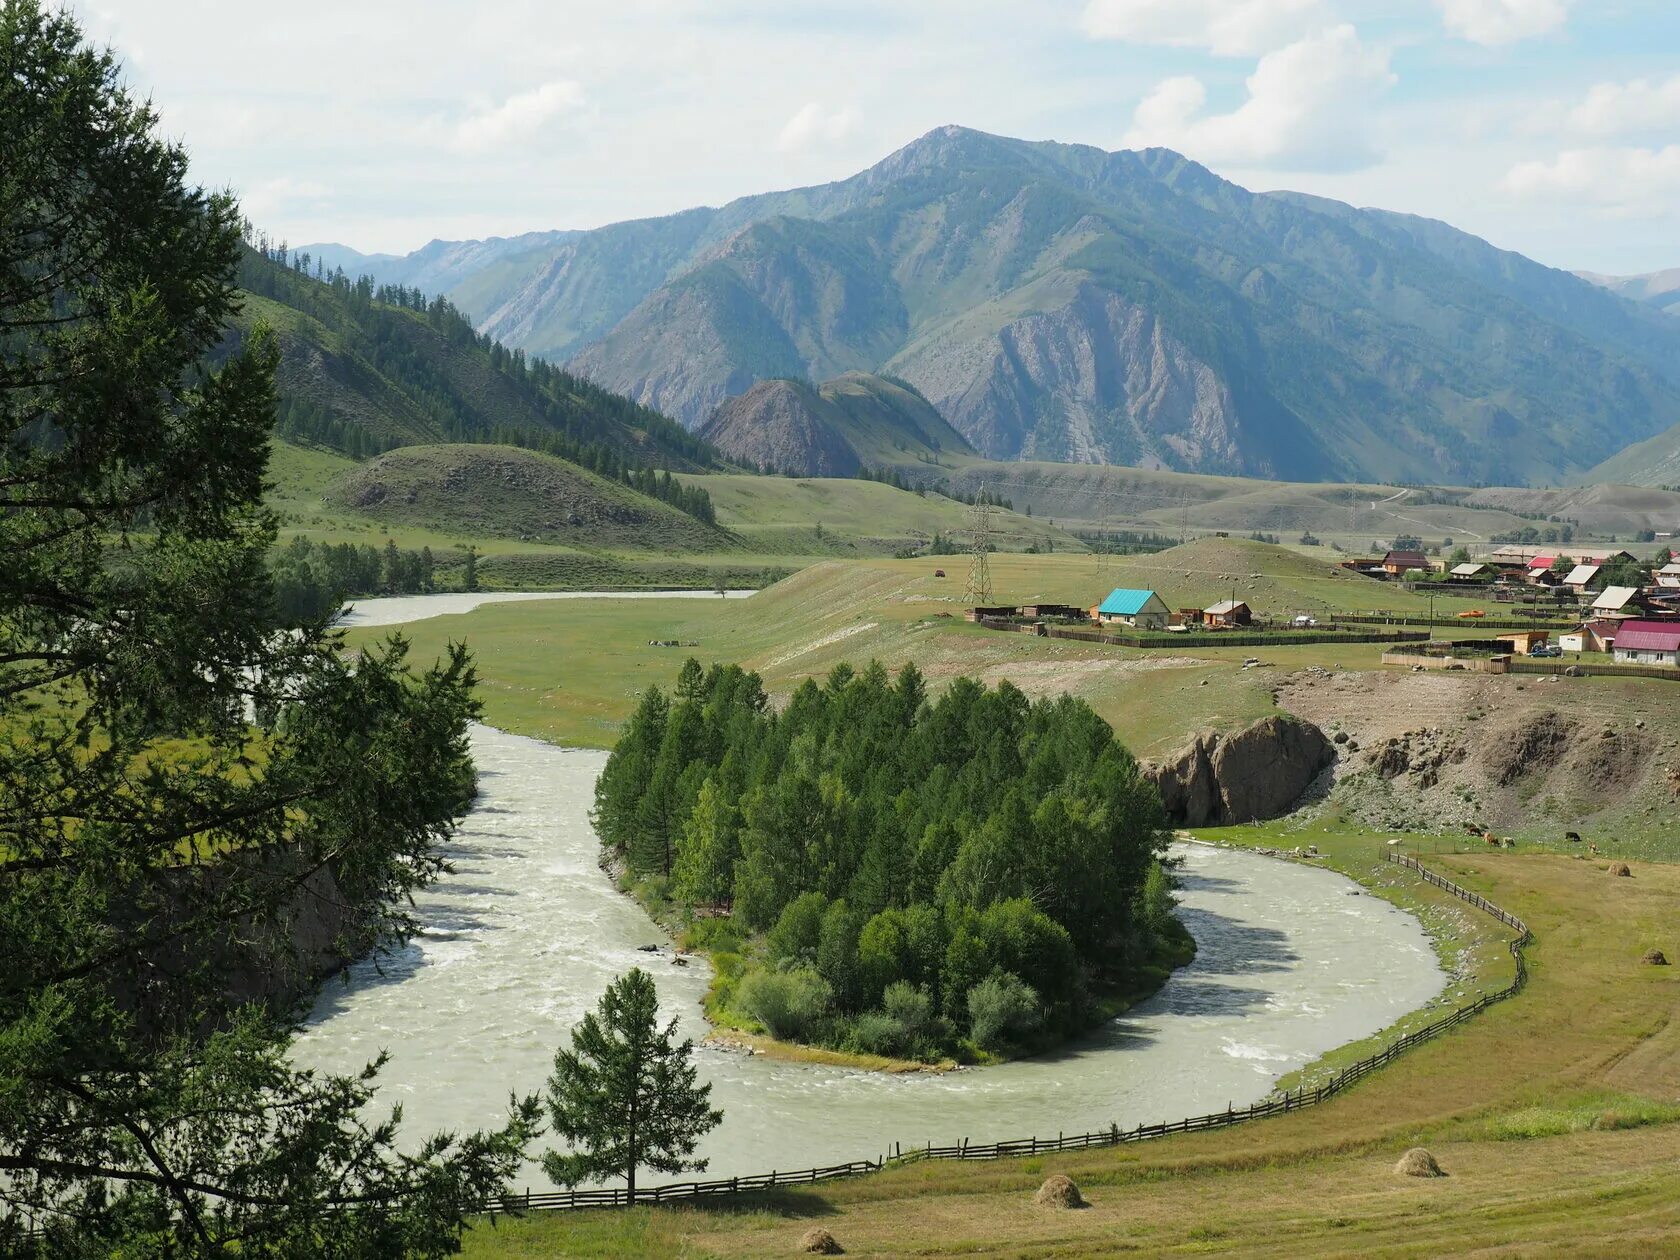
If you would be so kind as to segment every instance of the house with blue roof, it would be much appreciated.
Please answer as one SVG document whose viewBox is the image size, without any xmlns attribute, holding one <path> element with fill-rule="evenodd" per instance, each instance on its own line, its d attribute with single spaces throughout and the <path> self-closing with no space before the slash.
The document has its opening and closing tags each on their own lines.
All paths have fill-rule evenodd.
<svg viewBox="0 0 1680 1260">
<path fill-rule="evenodd" d="M 1092 619 L 1103 624 L 1123 624 L 1137 629 L 1156 630 L 1165 629 L 1169 623 L 1170 610 L 1163 600 L 1152 590 L 1117 588 L 1091 610 Z"/>
</svg>

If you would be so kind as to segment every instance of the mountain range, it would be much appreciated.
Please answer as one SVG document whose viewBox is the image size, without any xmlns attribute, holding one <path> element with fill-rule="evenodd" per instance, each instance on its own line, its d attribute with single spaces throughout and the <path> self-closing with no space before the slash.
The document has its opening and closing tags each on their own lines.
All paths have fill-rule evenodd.
<svg viewBox="0 0 1680 1260">
<path fill-rule="evenodd" d="M 1680 317 L 1680 267 L 1654 273 L 1629 276 L 1610 276 L 1587 272 L 1576 272 L 1580 277 L 1627 298 Z"/>
<path fill-rule="evenodd" d="M 443 293 L 486 333 L 699 429 L 722 403 L 773 377 L 822 380 L 853 372 L 889 374 L 918 390 L 974 449 L 989 458 L 1098 462 L 1307 480 L 1546 483 L 1581 477 L 1622 450 L 1680 426 L 1680 320 L 1581 277 L 1546 267 L 1438 222 L 1291 193 L 1252 193 L 1167 150 L 1121 151 L 1016 140 L 945 126 L 847 180 L 586 231 L 432 245 L 405 257 L 360 256 L 339 247 L 307 247 L 349 269 Z"/>
</svg>

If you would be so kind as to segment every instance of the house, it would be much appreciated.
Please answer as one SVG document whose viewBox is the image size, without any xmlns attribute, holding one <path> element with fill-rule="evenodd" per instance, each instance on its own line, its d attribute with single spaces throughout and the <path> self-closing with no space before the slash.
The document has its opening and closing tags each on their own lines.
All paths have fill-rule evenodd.
<svg viewBox="0 0 1680 1260">
<path fill-rule="evenodd" d="M 1391 550 L 1384 557 L 1380 564 L 1381 569 L 1391 577 L 1400 576 L 1407 572 L 1419 570 L 1427 571 L 1432 567 L 1428 559 L 1421 550 Z"/>
<path fill-rule="evenodd" d="M 1253 621 L 1252 612 L 1246 602 L 1234 600 L 1225 600 L 1203 610 L 1203 616 L 1205 623 L 1216 628 L 1228 628 L 1251 625 Z"/>
<path fill-rule="evenodd" d="M 1615 641 L 1614 657 L 1617 662 L 1680 666 L 1680 623 L 1632 620 L 1622 623 Z"/>
<path fill-rule="evenodd" d="M 1622 618 L 1636 617 L 1647 605 L 1639 588 L 1611 586 L 1604 588 L 1591 605 L 1594 616 Z"/>
<path fill-rule="evenodd" d="M 1603 566 L 1593 564 L 1578 564 L 1563 578 L 1563 585 L 1579 592 L 1587 591 L 1598 578 Z"/>
<path fill-rule="evenodd" d="M 1167 627 L 1170 616 L 1169 608 L 1154 591 L 1117 588 L 1091 610 L 1092 619 L 1104 624 L 1122 624 L 1140 629 L 1161 630 Z"/>
<path fill-rule="evenodd" d="M 1656 571 L 1655 576 L 1656 585 L 1661 588 L 1674 590 L 1680 588 L 1680 562 L 1674 562 L 1664 566 Z"/>
<path fill-rule="evenodd" d="M 1479 582 L 1493 574 L 1493 568 L 1486 563 L 1468 562 L 1453 566 L 1446 577 L 1450 583 L 1468 583 Z"/>
<path fill-rule="evenodd" d="M 1608 653 L 1612 651 L 1616 637 L 1625 622 L 1611 619 L 1595 619 L 1583 623 L 1572 635 L 1559 635 L 1559 646 L 1568 651 Z M 1578 640 L 1578 645 L 1573 641 Z"/>
<path fill-rule="evenodd" d="M 1554 570 L 1558 557 L 1554 555 L 1538 555 L 1531 559 L 1526 570 L 1526 579 L 1531 585 L 1557 586 L 1560 579 Z"/>
</svg>

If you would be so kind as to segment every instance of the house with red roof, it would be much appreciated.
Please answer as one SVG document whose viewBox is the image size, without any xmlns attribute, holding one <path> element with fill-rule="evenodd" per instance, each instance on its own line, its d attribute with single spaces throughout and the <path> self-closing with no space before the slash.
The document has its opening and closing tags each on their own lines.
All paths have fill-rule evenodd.
<svg viewBox="0 0 1680 1260">
<path fill-rule="evenodd" d="M 1620 625 L 1614 641 L 1614 657 L 1617 662 L 1662 665 L 1680 667 L 1680 621 L 1663 621 L 1627 620 Z"/>
</svg>

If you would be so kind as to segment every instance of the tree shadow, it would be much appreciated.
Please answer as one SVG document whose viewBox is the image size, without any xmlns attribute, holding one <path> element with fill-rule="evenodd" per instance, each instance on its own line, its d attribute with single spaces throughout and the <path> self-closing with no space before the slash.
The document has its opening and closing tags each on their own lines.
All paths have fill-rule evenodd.
<svg viewBox="0 0 1680 1260">
<path fill-rule="evenodd" d="M 1289 970 L 1301 957 L 1291 946 L 1287 934 L 1278 929 L 1245 923 L 1214 911 L 1197 907 L 1179 907 L 1179 916 L 1196 941 L 1198 953 L 1186 976 L 1199 974 L 1233 975 L 1263 974 Z"/>
</svg>

